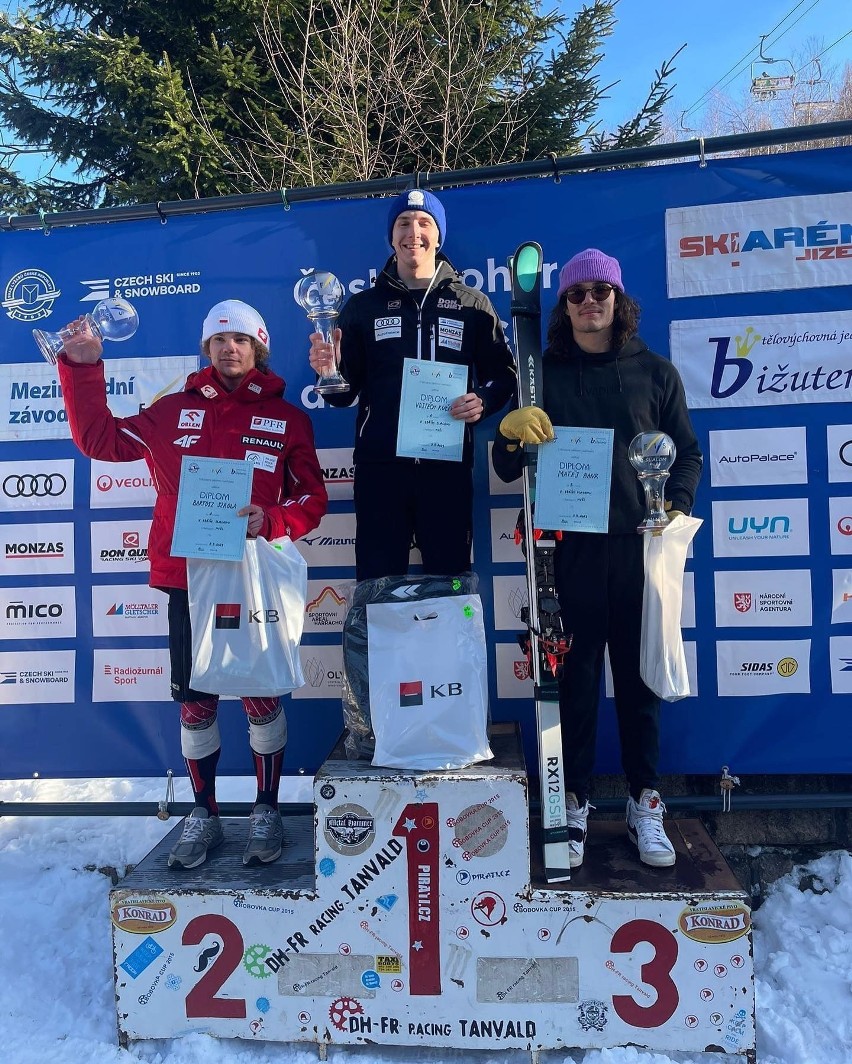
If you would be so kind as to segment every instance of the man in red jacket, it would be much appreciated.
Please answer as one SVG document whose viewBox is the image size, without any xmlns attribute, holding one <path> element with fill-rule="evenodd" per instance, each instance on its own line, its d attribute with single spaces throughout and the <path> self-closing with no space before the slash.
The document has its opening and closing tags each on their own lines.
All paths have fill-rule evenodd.
<svg viewBox="0 0 852 1064">
<path fill-rule="evenodd" d="M 211 364 L 189 377 L 182 392 L 165 396 L 135 416 L 116 419 L 107 406 L 101 343 L 81 318 L 70 326 L 74 330 L 57 362 L 72 438 L 85 455 L 101 460 L 123 462 L 145 459 L 157 491 L 149 540 L 150 585 L 168 593 L 172 697 L 181 704 L 181 744 L 196 803 L 169 858 L 169 867 L 194 868 L 205 861 L 208 850 L 224 841 L 214 790 L 221 743 L 217 719 L 218 696 L 190 688 L 192 646 L 185 560 L 170 553 L 183 454 L 249 460 L 254 463 L 251 502 L 239 515 L 248 517 L 248 535 L 272 540 L 286 535 L 294 540 L 316 527 L 327 509 L 327 497 L 308 415 L 283 399 L 285 382 L 268 368 L 269 335 L 258 311 L 238 300 L 225 300 L 213 306 L 202 324 L 202 354 Z M 257 796 L 249 822 L 249 837 L 243 864 L 275 861 L 282 851 L 283 829 L 278 808 L 278 793 L 287 729 L 280 698 L 243 698 L 257 778 Z"/>
</svg>

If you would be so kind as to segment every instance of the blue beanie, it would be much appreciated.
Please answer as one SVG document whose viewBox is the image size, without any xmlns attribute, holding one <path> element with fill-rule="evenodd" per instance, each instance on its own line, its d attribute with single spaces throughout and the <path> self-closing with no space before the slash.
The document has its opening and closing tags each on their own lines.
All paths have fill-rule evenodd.
<svg viewBox="0 0 852 1064">
<path fill-rule="evenodd" d="M 443 245 L 446 235 L 446 217 L 444 207 L 434 194 L 426 190 L 414 188 L 405 191 L 391 201 L 388 217 L 388 241 L 392 246 L 392 234 L 395 221 L 400 214 L 406 211 L 412 210 L 425 212 L 433 218 L 437 226 L 439 234 L 439 242 Z"/>
</svg>

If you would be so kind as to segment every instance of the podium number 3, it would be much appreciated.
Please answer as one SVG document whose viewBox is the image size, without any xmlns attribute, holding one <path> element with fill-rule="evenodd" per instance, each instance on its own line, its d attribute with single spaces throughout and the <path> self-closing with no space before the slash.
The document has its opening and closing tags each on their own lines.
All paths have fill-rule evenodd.
<svg viewBox="0 0 852 1064">
<path fill-rule="evenodd" d="M 610 949 L 614 953 L 630 953 L 639 943 L 648 942 L 655 948 L 654 956 L 640 968 L 643 982 L 657 990 L 657 999 L 652 1005 L 642 1006 L 630 995 L 613 995 L 612 1000 L 615 1011 L 623 1021 L 634 1027 L 648 1029 L 662 1026 L 673 1016 L 679 1004 L 679 995 L 677 987 L 671 976 L 678 952 L 677 942 L 671 932 L 659 924 L 648 920 L 635 920 L 622 925 L 613 936 Z"/>
</svg>

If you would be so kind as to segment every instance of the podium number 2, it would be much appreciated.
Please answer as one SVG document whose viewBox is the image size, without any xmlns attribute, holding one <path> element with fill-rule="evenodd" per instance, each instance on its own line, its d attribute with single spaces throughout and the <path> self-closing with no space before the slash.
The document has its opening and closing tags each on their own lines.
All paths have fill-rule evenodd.
<svg viewBox="0 0 852 1064">
<path fill-rule="evenodd" d="M 215 996 L 240 963 L 244 951 L 242 935 L 237 927 L 225 917 L 214 914 L 206 914 L 194 918 L 184 928 L 182 939 L 183 945 L 197 945 L 209 934 L 214 934 L 221 938 L 223 949 L 195 986 L 187 993 L 185 1001 L 186 1014 L 188 1018 L 246 1018 L 246 1000 L 239 998 L 223 998 Z"/>
<path fill-rule="evenodd" d="M 655 1028 L 664 1025 L 673 1015 L 679 1004 L 678 988 L 670 975 L 677 958 L 678 946 L 673 934 L 661 925 L 652 921 L 639 919 L 628 922 L 616 930 L 611 942 L 611 953 L 630 953 L 639 943 L 648 942 L 655 948 L 654 956 L 640 968 L 643 982 L 657 990 L 657 999 L 652 1005 L 642 1006 L 631 995 L 613 995 L 612 1000 L 615 1011 L 623 1021 L 637 1028 Z"/>
</svg>

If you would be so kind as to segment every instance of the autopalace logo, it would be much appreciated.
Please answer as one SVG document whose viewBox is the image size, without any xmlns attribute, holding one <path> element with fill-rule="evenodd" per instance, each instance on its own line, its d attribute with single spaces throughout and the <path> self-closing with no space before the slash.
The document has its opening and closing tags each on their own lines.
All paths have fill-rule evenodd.
<svg viewBox="0 0 852 1064">
<path fill-rule="evenodd" d="M 713 370 L 711 379 L 710 394 L 714 399 L 726 399 L 742 390 L 755 371 L 755 363 L 750 356 L 756 347 L 794 347 L 800 344 L 843 344 L 852 339 L 852 331 L 834 329 L 830 331 L 818 332 L 807 331 L 786 333 L 780 332 L 761 335 L 749 324 L 741 335 L 708 337 L 708 343 L 715 346 Z M 789 363 L 778 362 L 773 371 L 765 364 L 755 378 L 757 395 L 768 394 L 838 392 L 837 402 L 846 399 L 852 387 L 852 369 L 833 368 L 829 369 L 821 365 L 811 368 L 790 370 Z"/>
</svg>

